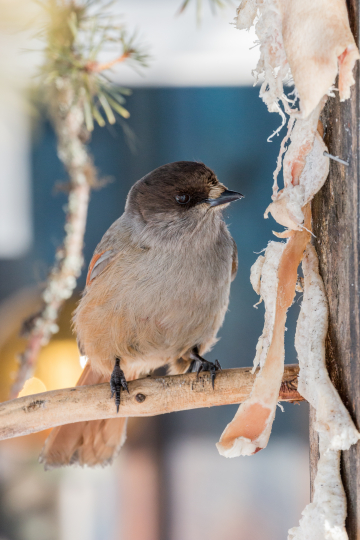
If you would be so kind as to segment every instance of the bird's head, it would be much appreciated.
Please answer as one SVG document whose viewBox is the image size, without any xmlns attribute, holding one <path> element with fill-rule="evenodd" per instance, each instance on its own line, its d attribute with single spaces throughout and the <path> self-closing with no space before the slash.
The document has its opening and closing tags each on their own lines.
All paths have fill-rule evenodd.
<svg viewBox="0 0 360 540">
<path fill-rule="evenodd" d="M 219 182 L 214 172 L 202 163 L 186 161 L 181 161 L 164 165 L 149 173 L 135 184 L 129 192 L 126 207 L 127 212 L 140 214 L 142 219 L 147 223 L 156 222 L 170 223 L 189 221 L 193 222 L 222 209 L 230 203 L 243 197 L 240 193 L 228 190 L 223 184 Z"/>
</svg>

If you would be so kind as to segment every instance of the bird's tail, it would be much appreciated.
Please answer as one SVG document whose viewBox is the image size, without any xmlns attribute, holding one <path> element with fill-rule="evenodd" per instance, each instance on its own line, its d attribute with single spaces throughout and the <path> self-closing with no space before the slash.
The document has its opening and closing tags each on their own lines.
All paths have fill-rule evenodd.
<svg viewBox="0 0 360 540">
<path fill-rule="evenodd" d="M 126 428 L 127 418 L 118 418 L 114 419 L 108 419 L 79 422 L 56 427 L 51 432 L 45 443 L 39 459 L 44 465 L 46 469 L 56 468 L 62 466 L 75 464 L 92 466 L 110 464 L 116 456 L 126 439 Z M 108 378 L 95 374 L 90 365 L 87 364 L 76 386 L 98 384 L 108 382 Z"/>
</svg>

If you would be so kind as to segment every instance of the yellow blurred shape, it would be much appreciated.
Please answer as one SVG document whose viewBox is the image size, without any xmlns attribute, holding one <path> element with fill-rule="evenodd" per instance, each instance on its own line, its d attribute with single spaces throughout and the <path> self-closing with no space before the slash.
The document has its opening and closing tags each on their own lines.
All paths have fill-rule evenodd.
<svg viewBox="0 0 360 540">
<path fill-rule="evenodd" d="M 48 390 L 52 390 L 71 387 L 75 385 L 82 371 L 79 361 L 79 352 L 75 339 L 63 339 L 57 340 L 55 339 L 42 349 L 39 355 L 38 363 L 35 372 L 35 376 L 42 380 Z"/>
<path fill-rule="evenodd" d="M 26 396 L 40 393 L 48 391 L 44 383 L 39 379 L 35 377 L 32 377 L 26 381 L 23 388 L 19 394 L 18 397 L 22 397 Z"/>
</svg>

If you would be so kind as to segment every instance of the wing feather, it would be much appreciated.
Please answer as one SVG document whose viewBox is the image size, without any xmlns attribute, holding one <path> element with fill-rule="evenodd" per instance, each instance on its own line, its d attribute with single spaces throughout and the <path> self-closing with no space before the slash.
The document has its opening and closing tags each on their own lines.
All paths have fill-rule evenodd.
<svg viewBox="0 0 360 540">
<path fill-rule="evenodd" d="M 89 285 L 98 275 L 102 273 L 112 260 L 115 254 L 113 250 L 107 250 L 100 253 L 95 254 L 92 259 L 90 263 L 86 281 L 86 285 Z"/>
</svg>

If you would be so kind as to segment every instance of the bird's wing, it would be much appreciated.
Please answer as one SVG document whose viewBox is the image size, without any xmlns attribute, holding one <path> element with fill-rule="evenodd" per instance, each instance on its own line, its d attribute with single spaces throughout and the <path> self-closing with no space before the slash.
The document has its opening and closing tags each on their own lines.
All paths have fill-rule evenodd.
<svg viewBox="0 0 360 540">
<path fill-rule="evenodd" d="M 86 286 L 90 285 L 95 278 L 103 272 L 116 257 L 131 241 L 128 233 L 124 225 L 123 215 L 110 226 L 97 246 L 90 262 L 86 282 Z"/>
<path fill-rule="evenodd" d="M 232 237 L 233 246 L 232 263 L 232 267 L 231 280 L 232 282 L 235 278 L 237 273 L 238 267 L 238 255 L 237 246 L 234 239 Z"/>
<path fill-rule="evenodd" d="M 114 258 L 117 252 L 111 249 L 109 249 L 104 251 L 94 254 L 89 265 L 89 267 L 86 282 L 86 286 L 90 285 L 93 280 L 100 274 L 101 274 Z"/>
<path fill-rule="evenodd" d="M 86 287 L 83 294 L 85 296 L 88 290 L 88 288 L 95 279 L 98 276 L 106 269 L 113 260 L 118 252 L 117 250 L 109 249 L 105 250 L 101 248 L 101 244 L 98 245 L 88 267 L 88 271 L 86 281 Z M 77 342 L 79 351 L 81 356 L 86 356 L 85 351 L 83 346 L 78 336 Z M 75 312 L 74 321 L 76 318 L 77 309 Z"/>
</svg>

